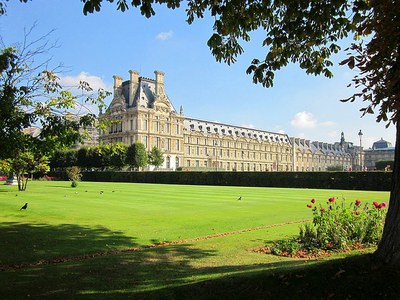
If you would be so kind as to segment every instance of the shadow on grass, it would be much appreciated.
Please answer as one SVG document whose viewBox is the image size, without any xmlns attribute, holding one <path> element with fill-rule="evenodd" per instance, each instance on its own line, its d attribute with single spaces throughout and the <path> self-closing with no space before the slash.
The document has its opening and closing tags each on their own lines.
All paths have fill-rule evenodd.
<svg viewBox="0 0 400 300">
<path fill-rule="evenodd" d="M 341 259 L 320 261 L 310 264 L 304 264 L 299 260 L 274 263 L 262 266 L 258 271 L 256 266 L 243 266 L 249 271 L 239 275 L 227 276 L 214 280 L 210 280 L 144 293 L 136 293 L 137 299 L 400 299 L 400 271 L 386 267 L 379 266 L 374 260 L 371 254 L 364 254 Z M 208 271 L 215 272 L 228 271 L 230 268 L 217 268 Z"/>
<path fill-rule="evenodd" d="M 0 223 L 0 261 L 0 265 L 6 265 L 26 263 L 35 263 L 41 260 L 49 260 L 61 257 L 73 257 L 85 254 L 115 249 L 136 247 L 135 239 L 124 235 L 118 231 L 112 231 L 106 228 L 100 226 L 94 227 L 87 227 L 71 224 L 54 225 L 42 224 L 31 224 L 12 222 Z"/>
<path fill-rule="evenodd" d="M 277 262 L 258 264 L 219 266 L 212 263 L 217 251 L 196 248 L 194 244 L 181 244 L 122 253 L 59 264 L 41 265 L 13 271 L 0 272 L 0 294 L 2 299 L 179 299 L 373 299 L 399 299 L 400 291 L 400 276 L 398 272 L 375 267 L 370 255 L 360 255 L 343 259 L 312 261 L 283 259 Z M 123 248 L 136 246 L 132 238 L 125 236 L 120 232 L 113 232 L 103 227 L 89 228 L 73 225 L 61 225 L 57 226 L 41 225 L 36 226 L 16 223 L 7 223 L 0 226 L 0 240 L 8 242 L 13 248 L 2 245 L 0 251 L 1 259 L 12 260 L 6 257 L 12 256 L 14 261 L 19 261 L 20 255 L 35 261 L 44 256 L 56 257 L 67 253 L 72 256 L 76 256 L 80 253 L 103 251 L 111 244 Z M 32 250 L 34 243 L 40 251 Z"/>
</svg>

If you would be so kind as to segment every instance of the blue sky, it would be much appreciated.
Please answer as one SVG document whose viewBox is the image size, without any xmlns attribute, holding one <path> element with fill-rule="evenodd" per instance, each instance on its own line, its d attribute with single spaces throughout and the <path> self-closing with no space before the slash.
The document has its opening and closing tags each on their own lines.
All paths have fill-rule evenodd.
<svg viewBox="0 0 400 300">
<path fill-rule="evenodd" d="M 78 0 L 33 0 L 25 4 L 13 1 L 7 3 L 7 15 L 0 17 L 0 35 L 6 45 L 22 41 L 25 29 L 37 22 L 34 34 L 40 36 L 54 30 L 49 40 L 58 42 L 59 47 L 51 50 L 52 63 L 63 63 L 68 69 L 62 75 L 63 82 L 72 83 L 84 78 L 95 87 L 103 87 L 111 91 L 113 84 L 112 75 L 119 75 L 128 80 L 130 69 L 139 71 L 141 76 L 153 78 L 155 69 L 165 71 L 166 92 L 176 108 L 183 106 L 186 116 L 271 131 L 284 132 L 291 136 L 326 142 L 339 141 L 342 130 L 347 140 L 359 145 L 358 131 L 364 132 L 362 143 L 367 148 L 382 137 L 394 144 L 395 140 L 395 128 L 391 125 L 387 130 L 384 123 L 375 123 L 375 116 L 361 117 L 359 110 L 364 104 L 360 101 L 353 103 L 343 103 L 338 100 L 351 96 L 352 92 L 347 86 L 354 74 L 345 67 L 340 67 L 336 65 L 345 57 L 343 53 L 335 57 L 334 79 L 307 75 L 295 65 L 289 66 L 276 73 L 274 87 L 269 89 L 252 83 L 252 79 L 245 71 L 253 58 L 262 58 L 266 51 L 261 46 L 263 32 L 254 32 L 250 43 L 244 44 L 245 53 L 231 66 L 216 62 L 206 43 L 212 32 L 212 19 L 208 17 L 196 21 L 191 25 L 186 24 L 185 9 L 171 10 L 156 5 L 156 16 L 148 20 L 132 9 L 124 13 L 116 11 L 116 5 L 104 3 L 101 13 L 84 16 L 82 12 L 82 3 Z"/>
</svg>

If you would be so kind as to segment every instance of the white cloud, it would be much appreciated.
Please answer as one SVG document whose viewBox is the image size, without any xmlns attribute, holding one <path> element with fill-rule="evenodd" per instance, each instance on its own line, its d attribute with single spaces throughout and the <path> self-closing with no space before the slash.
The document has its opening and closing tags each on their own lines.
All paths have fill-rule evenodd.
<svg viewBox="0 0 400 300">
<path fill-rule="evenodd" d="M 294 117 L 291 122 L 291 125 L 297 128 L 312 128 L 316 127 L 317 123 L 317 121 L 313 115 L 313 114 L 308 112 L 302 111 L 304 112 L 298 112 Z"/>
<path fill-rule="evenodd" d="M 309 112 L 304 111 L 302 112 L 297 112 L 291 122 L 291 125 L 296 128 L 306 129 L 310 129 L 315 128 L 318 126 L 331 127 L 336 125 L 336 123 L 332 121 L 318 122 L 318 121 L 313 114 Z"/>
<path fill-rule="evenodd" d="M 160 32 L 156 37 L 157 41 L 158 40 L 164 41 L 169 39 L 172 38 L 173 34 L 173 31 L 169 30 L 171 31 L 165 32 Z"/>
<path fill-rule="evenodd" d="M 78 74 L 79 75 L 73 76 L 61 76 L 60 79 L 60 84 L 65 87 L 70 87 L 70 88 L 78 86 L 80 81 L 84 81 L 88 83 L 92 89 L 96 91 L 100 88 L 102 88 L 111 91 L 110 89 L 105 83 L 102 79 L 103 78 L 94 75 L 90 75 L 89 73 L 83 71 Z"/>
</svg>

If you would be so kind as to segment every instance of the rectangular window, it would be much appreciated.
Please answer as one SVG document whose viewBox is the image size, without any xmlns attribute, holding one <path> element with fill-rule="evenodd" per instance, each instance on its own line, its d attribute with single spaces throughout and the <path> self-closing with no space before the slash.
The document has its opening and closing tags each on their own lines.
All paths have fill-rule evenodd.
<svg viewBox="0 0 400 300">
<path fill-rule="evenodd" d="M 179 134 L 180 133 L 179 128 L 179 124 L 176 124 L 176 134 Z"/>
<path fill-rule="evenodd" d="M 154 129 L 157 133 L 159 130 L 159 123 L 160 122 L 156 121 L 154 123 Z"/>
<path fill-rule="evenodd" d="M 143 143 L 146 149 L 148 148 L 148 145 L 147 136 L 143 136 Z"/>
<path fill-rule="evenodd" d="M 179 151 L 180 149 L 180 142 L 178 138 L 176 141 L 176 150 Z"/>
<path fill-rule="evenodd" d="M 170 123 L 166 123 L 166 133 L 170 133 Z"/>
<path fill-rule="evenodd" d="M 170 140 L 171 139 L 167 138 L 165 144 L 165 150 L 168 150 L 169 152 L 170 148 Z"/>
<path fill-rule="evenodd" d="M 147 120 L 148 119 L 143 119 L 143 130 L 147 130 L 147 124 L 148 126 Z"/>
<path fill-rule="evenodd" d="M 130 121 L 130 130 L 134 130 L 134 123 L 132 118 Z"/>
</svg>

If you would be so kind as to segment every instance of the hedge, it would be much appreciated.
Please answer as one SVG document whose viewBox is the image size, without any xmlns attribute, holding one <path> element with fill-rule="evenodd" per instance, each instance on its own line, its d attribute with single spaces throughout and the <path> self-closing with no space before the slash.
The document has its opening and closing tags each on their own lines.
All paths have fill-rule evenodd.
<svg viewBox="0 0 400 300">
<path fill-rule="evenodd" d="M 366 190 L 383 191 L 389 191 L 392 172 L 190 172 L 167 172 L 163 171 L 139 172 L 93 171 L 95 172 L 82 172 L 83 176 L 82 181 L 111 182 L 124 182 L 147 183 L 172 184 L 205 185 L 238 186 L 265 187 L 309 188 L 322 189 Z M 65 175 L 61 173 L 55 173 L 53 172 L 48 175 L 57 177 L 61 179 L 65 179 Z"/>
</svg>

